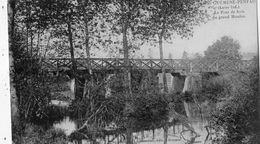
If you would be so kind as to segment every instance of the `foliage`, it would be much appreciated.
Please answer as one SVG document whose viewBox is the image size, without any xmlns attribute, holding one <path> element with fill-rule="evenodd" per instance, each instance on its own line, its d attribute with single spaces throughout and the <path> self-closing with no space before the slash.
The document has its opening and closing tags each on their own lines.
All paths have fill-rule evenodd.
<svg viewBox="0 0 260 144">
<path fill-rule="evenodd" d="M 76 119 L 87 118 L 89 115 L 90 107 L 90 103 L 88 99 L 82 99 L 84 100 L 73 101 L 71 105 L 70 103 L 69 110 L 68 108 L 69 115 L 71 119 Z"/>
<path fill-rule="evenodd" d="M 71 25 L 72 38 L 75 51 L 75 56 L 85 56 L 84 48 L 88 52 L 90 49 L 97 48 L 101 49 L 105 51 L 109 51 L 111 55 L 122 52 L 122 43 L 121 39 L 123 27 L 122 26 L 123 23 L 127 24 L 126 30 L 129 52 L 134 54 L 134 51 L 140 47 L 145 41 L 151 42 L 155 38 L 153 34 L 158 34 L 161 28 L 161 23 L 165 21 L 165 31 L 164 38 L 169 38 L 173 31 L 181 35 L 190 35 L 193 28 L 192 27 L 202 21 L 205 13 L 200 10 L 200 7 L 206 3 L 201 1 L 196 0 L 192 1 L 167 1 L 167 3 L 156 1 L 132 1 L 116 0 L 112 1 L 108 0 L 101 0 L 97 1 L 91 0 L 66 0 L 62 1 L 44 0 L 18 0 L 15 5 L 15 21 L 16 27 L 23 31 L 27 38 L 29 46 L 33 53 L 43 56 L 68 57 L 69 55 L 69 43 L 67 37 L 69 34 L 68 30 L 69 28 L 68 24 Z M 164 13 L 167 15 L 162 19 Z M 163 3 L 163 5 L 158 4 Z"/>
<path fill-rule="evenodd" d="M 37 124 L 45 127 L 52 127 L 52 126 L 55 122 L 59 122 L 65 118 L 68 114 L 68 108 L 66 107 L 62 107 L 53 105 L 49 105 L 45 111 L 45 116 L 38 120 Z"/>
<path fill-rule="evenodd" d="M 32 59 L 28 59 L 28 54 L 25 50 L 25 48 L 22 44 L 24 40 L 22 36 L 18 31 L 14 37 L 14 41 L 13 44 L 11 48 L 13 53 L 14 65 L 14 80 L 16 92 L 18 99 L 18 106 L 21 120 L 23 120 L 33 122 L 34 120 L 43 118 L 45 116 L 45 112 L 50 101 L 50 92 L 47 84 L 45 81 L 44 76 L 41 70 L 41 66 L 39 62 L 37 61 Z"/>
<path fill-rule="evenodd" d="M 144 128 L 150 129 L 157 124 L 165 122 L 167 120 L 168 108 L 168 104 L 169 102 L 164 94 L 151 94 L 141 95 L 135 94 L 129 101 L 124 111 L 125 115 L 128 118 L 133 118 L 134 122 L 133 129 L 146 129 Z"/>
<path fill-rule="evenodd" d="M 27 135 L 27 131 L 29 128 L 28 123 L 40 125 L 41 126 L 32 126 L 35 131 L 40 127 L 49 127 L 56 121 L 62 120 L 65 115 L 66 117 L 66 109 L 55 107 L 57 106 L 51 106 L 49 105 L 51 98 L 49 83 L 46 78 L 46 74 L 41 66 L 41 62 L 37 61 L 36 57 L 31 57 L 26 50 L 26 47 L 22 44 L 26 41 L 20 31 L 17 30 L 13 38 L 13 43 L 11 49 L 13 53 L 14 64 L 13 67 L 14 80 L 13 80 L 18 100 L 19 123 L 12 125 L 13 135 L 13 140 L 23 143 L 35 143 L 35 141 L 42 141 L 40 136 L 38 138 L 38 132 L 34 131 L 29 133 L 36 137 L 23 136 Z M 46 131 L 42 130 L 40 135 Z M 52 134 L 50 133 L 46 133 L 46 136 Z M 52 142 L 55 143 L 55 141 Z"/>
<path fill-rule="evenodd" d="M 14 13 L 15 29 L 18 29 L 24 33 L 25 37 L 28 45 L 27 49 L 35 55 L 46 57 L 69 57 L 69 44 L 67 36 L 69 35 L 68 28 L 68 22 L 71 26 L 72 35 L 73 39 L 73 43 L 75 51 L 75 56 L 85 56 L 84 45 L 85 41 L 86 34 L 90 37 L 88 42 L 90 47 L 101 48 L 98 42 L 102 40 L 101 35 L 106 27 L 102 27 L 100 23 L 104 24 L 100 21 L 101 17 L 100 16 L 102 12 L 106 5 L 106 0 L 97 1 L 87 0 L 89 1 L 75 0 L 54 1 L 52 0 L 17 0 L 14 4 Z M 85 32 L 85 23 L 89 30 L 88 32 Z M 85 2 L 84 4 L 81 2 Z"/>
<path fill-rule="evenodd" d="M 233 74 L 231 78 L 232 82 L 227 92 L 223 93 L 226 97 L 222 104 L 213 115 L 213 117 L 211 121 L 214 127 L 218 132 L 222 132 L 222 136 L 217 137 L 215 140 L 216 143 L 250 143 L 254 144 L 259 143 L 259 139 L 256 134 L 259 134 L 258 115 L 257 109 L 258 97 L 258 84 L 259 76 L 255 65 L 251 72 L 239 74 Z"/>
<path fill-rule="evenodd" d="M 239 52 L 240 46 L 240 45 L 237 41 L 232 38 L 227 36 L 224 36 L 220 38 L 222 39 L 216 41 L 213 45 L 209 46 L 207 50 L 204 52 L 205 54 L 203 61 L 205 64 L 213 64 L 217 62 L 219 70 L 234 70 L 239 63 L 241 59 L 241 56 Z"/>
<path fill-rule="evenodd" d="M 16 139 L 13 139 L 14 143 L 25 144 L 36 144 L 34 143 L 41 144 L 50 144 L 48 143 L 55 144 L 66 144 L 68 143 L 68 139 L 67 139 L 65 134 L 61 130 L 52 128 L 47 130 L 42 128 L 41 126 L 27 124 L 25 128 L 25 131 L 20 140 Z M 16 130 L 15 128 L 14 131 Z M 15 134 L 14 132 L 13 135 Z"/>
<path fill-rule="evenodd" d="M 228 75 L 210 75 L 212 76 L 207 76 L 210 78 L 204 78 L 203 81 L 203 88 L 200 94 L 204 99 L 207 99 L 213 102 L 217 102 L 219 99 L 224 98 L 229 94 L 230 85 L 231 81 L 229 80 L 230 76 Z M 209 75 L 205 73 L 203 77 L 208 77 L 205 75 Z M 200 99 L 202 99 L 201 97 Z"/>
<path fill-rule="evenodd" d="M 176 34 L 181 36 L 182 37 L 187 37 L 192 36 L 194 26 L 206 21 L 207 17 L 207 13 L 202 10 L 202 7 L 206 5 L 209 1 L 204 1 L 194 0 L 190 1 L 184 0 L 177 0 L 173 1 L 167 0 L 160 1 L 151 1 L 147 2 L 147 7 L 148 19 L 144 25 L 143 29 L 142 27 L 142 32 L 148 39 L 156 41 L 164 39 L 165 40 L 171 39 L 173 34 Z M 155 39 L 160 38 L 157 40 Z"/>
<path fill-rule="evenodd" d="M 86 122 L 86 121 L 90 123 L 90 124 L 94 124 L 94 123 L 101 127 L 107 126 L 113 120 L 115 120 L 120 117 L 120 113 L 122 112 L 122 108 L 124 105 L 121 98 L 119 98 L 119 95 L 112 95 L 111 97 L 105 98 L 105 93 L 103 93 L 101 89 L 104 89 L 104 84 L 100 83 L 102 84 L 96 84 L 92 87 L 91 88 L 89 97 L 85 97 L 81 100 L 77 100 L 73 101 L 68 110 L 69 110 L 69 114 L 70 118 L 71 118 L 78 121 L 78 123 L 82 124 Z"/>
<path fill-rule="evenodd" d="M 70 117 L 74 119 L 82 119 L 81 123 L 88 121 L 91 125 L 92 124 L 96 123 L 99 127 L 103 127 L 108 126 L 111 122 L 116 123 L 117 126 L 124 126 L 123 119 L 129 117 L 133 117 L 137 120 L 142 122 L 149 121 L 153 122 L 165 116 L 167 109 L 166 111 L 168 101 L 164 95 L 157 93 L 151 93 L 146 94 L 141 92 L 139 93 L 134 93 L 132 97 L 129 98 L 128 94 L 121 90 L 120 84 L 116 84 L 121 80 L 117 78 L 115 82 L 114 80 L 112 86 L 113 91 L 112 95 L 106 98 L 105 97 L 104 93 L 100 93 L 101 86 L 96 86 L 92 89 L 91 94 L 94 99 L 94 106 L 92 111 L 90 105 L 90 99 L 87 98 L 80 101 L 75 101 L 71 104 L 69 109 L 70 113 Z M 126 104 L 128 104 L 126 108 Z"/>
<path fill-rule="evenodd" d="M 145 5 L 145 1 L 139 1 L 141 0 L 136 1 L 118 0 L 112 0 L 108 5 L 108 9 L 106 10 L 105 17 L 103 17 L 106 21 L 105 25 L 107 25 L 109 30 L 107 31 L 108 35 L 107 36 L 109 37 L 105 37 L 105 42 L 109 43 L 107 44 L 108 48 L 107 51 L 110 51 L 111 54 L 118 54 L 115 56 L 121 56 L 123 53 L 125 58 L 134 55 L 136 50 L 140 49 L 139 48 L 144 42 L 143 40 L 145 39 L 140 31 L 141 29 L 142 31 L 142 22 L 146 20 L 145 13 L 143 13 L 143 12 Z"/>
<path fill-rule="evenodd" d="M 82 135 L 79 133 L 84 133 L 91 139 L 94 135 L 98 136 L 96 137 L 104 135 L 101 133 L 112 133 L 114 132 L 109 132 L 109 129 L 115 130 L 114 134 L 119 133 L 127 129 L 128 124 L 131 123 L 131 126 L 134 131 L 138 131 L 146 129 L 153 129 L 161 126 L 167 121 L 168 117 L 168 104 L 173 96 L 164 95 L 158 92 L 158 90 L 156 94 L 154 89 L 149 92 L 149 89 L 145 90 L 136 91 L 130 96 L 124 91 L 122 86 L 123 78 L 123 74 L 117 74 L 111 79 L 110 84 L 112 91 L 110 96 L 105 96 L 105 93 L 101 92 L 104 86 L 103 84 L 94 84 L 94 88 L 93 86 L 90 93 L 93 98 L 92 105 L 89 98 L 85 98 L 80 101 L 74 101 L 69 108 L 70 112 L 70 117 L 76 121 L 80 128 L 75 133 L 71 134 L 70 139 L 81 139 Z M 140 73 L 132 73 L 138 76 L 133 76 L 136 80 Z"/>
<path fill-rule="evenodd" d="M 82 133 L 86 134 L 90 138 L 95 134 L 98 136 L 102 136 L 101 132 L 113 134 L 121 133 L 128 128 L 129 123 L 131 123 L 131 127 L 134 131 L 149 130 L 161 127 L 164 125 L 168 118 L 168 102 L 169 104 L 168 98 L 164 95 L 158 95 L 152 94 L 140 95 L 135 93 L 132 97 L 127 96 L 120 94 L 114 95 L 110 97 L 105 99 L 101 103 L 96 103 L 95 107 L 93 111 L 89 111 L 88 116 L 82 118 L 86 125 L 80 124 L 84 126 L 80 127 L 77 132 L 71 134 L 70 139 L 81 139 L 81 135 L 77 133 Z M 111 132 L 108 131 L 111 130 Z"/>
</svg>

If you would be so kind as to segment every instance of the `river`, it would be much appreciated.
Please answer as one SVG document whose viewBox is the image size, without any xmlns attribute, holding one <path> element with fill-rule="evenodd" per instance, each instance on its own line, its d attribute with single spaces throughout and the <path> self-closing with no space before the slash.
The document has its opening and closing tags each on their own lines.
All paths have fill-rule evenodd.
<svg viewBox="0 0 260 144">
<path fill-rule="evenodd" d="M 189 113 L 193 116 L 189 118 L 189 119 L 193 128 L 200 136 L 196 138 L 194 143 L 199 144 L 210 144 L 212 136 L 208 134 L 207 130 L 206 130 L 205 126 L 208 125 L 208 121 L 206 120 L 205 116 L 208 110 L 202 110 L 202 118 L 201 115 L 198 111 L 193 109 L 189 109 Z M 174 127 L 170 127 L 168 131 L 168 144 L 174 143 L 175 144 L 186 144 L 187 140 L 190 140 L 193 136 L 194 138 L 194 134 L 189 131 L 184 131 L 187 129 L 180 123 L 176 123 Z M 134 143 L 137 144 L 163 144 L 163 130 L 161 129 L 156 129 L 154 132 L 154 139 L 153 136 L 153 132 L 151 131 L 145 131 L 142 139 L 142 135 L 141 132 L 133 134 L 134 138 Z M 70 135 L 72 132 L 76 130 L 76 123 L 68 118 L 70 117 L 66 117 L 61 121 L 59 122 L 54 124 L 54 128 L 61 129 L 65 132 L 66 135 Z M 115 144 L 119 143 L 122 144 L 125 142 L 119 142 L 119 139 L 115 139 L 114 142 Z M 195 106 L 194 102 L 188 104 L 191 108 Z M 102 140 L 100 140 L 100 144 L 106 143 Z M 83 140 L 83 144 L 88 144 L 88 142 Z M 212 106 L 208 105 L 207 104 L 207 109 Z M 112 136 L 109 138 L 112 139 Z"/>
</svg>

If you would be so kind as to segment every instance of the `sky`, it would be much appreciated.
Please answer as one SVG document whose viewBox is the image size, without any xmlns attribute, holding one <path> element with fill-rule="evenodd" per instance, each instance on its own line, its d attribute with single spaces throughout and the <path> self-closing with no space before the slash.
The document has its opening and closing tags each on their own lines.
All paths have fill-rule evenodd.
<svg viewBox="0 0 260 144">
<path fill-rule="evenodd" d="M 240 8 L 235 10 L 244 10 L 244 18 L 217 19 L 209 21 L 205 24 L 201 24 L 200 26 L 195 27 L 194 33 L 192 38 L 186 39 L 182 39 L 176 35 L 171 44 L 167 43 L 163 43 L 164 58 L 168 58 L 170 52 L 173 58 L 181 58 L 183 51 L 190 53 L 197 53 L 203 54 L 206 49 L 216 41 L 225 35 L 229 36 L 236 40 L 240 43 L 241 47 L 240 51 L 243 53 L 247 52 L 251 52 L 258 53 L 257 40 L 257 21 L 256 2 L 251 3 L 247 3 L 239 4 Z M 142 54 L 146 58 L 148 58 L 148 48 L 152 48 L 153 58 L 159 58 L 159 47 L 143 46 L 139 52 L 138 50 L 138 54 Z M 223 6 L 225 5 L 213 5 L 216 6 Z M 222 0 L 224 1 L 231 1 L 229 0 Z M 227 7 L 231 5 L 226 5 Z"/>
</svg>

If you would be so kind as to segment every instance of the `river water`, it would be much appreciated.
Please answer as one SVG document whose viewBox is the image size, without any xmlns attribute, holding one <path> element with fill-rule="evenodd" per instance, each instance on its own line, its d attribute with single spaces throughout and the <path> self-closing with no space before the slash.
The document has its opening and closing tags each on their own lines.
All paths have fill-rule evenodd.
<svg viewBox="0 0 260 144">
<path fill-rule="evenodd" d="M 208 134 L 208 133 L 205 127 L 206 126 L 208 125 L 208 121 L 199 114 L 198 113 L 198 112 L 191 109 L 189 111 L 193 117 L 190 117 L 189 119 L 193 128 L 199 135 L 200 136 L 196 138 L 194 143 L 199 144 L 210 144 L 212 136 Z M 195 136 L 194 133 L 192 133 L 185 128 L 181 123 L 176 123 L 175 126 L 169 128 L 168 133 L 168 144 L 186 144 L 191 138 Z M 139 133 L 135 133 L 133 134 L 134 138 L 134 143 L 139 144 L 163 144 L 163 130 L 161 129 L 156 129 L 154 132 L 154 138 L 153 136 L 153 132 L 151 131 L 145 131 L 143 134 Z M 68 117 L 67 117 L 58 123 L 54 124 L 54 128 L 61 129 L 65 132 L 66 135 L 70 135 L 72 132 L 76 130 L 76 123 L 73 121 Z M 120 143 L 121 144 L 125 143 L 123 142 L 119 142 L 119 139 L 115 139 L 114 142 L 116 144 Z M 90 142 L 84 141 L 83 140 L 83 144 L 87 144 Z M 103 144 L 106 143 L 102 140 L 99 142 Z M 205 112 L 204 110 L 202 116 L 206 116 Z M 188 104 L 192 107 L 196 104 Z M 112 136 L 109 138 L 112 139 Z"/>
<path fill-rule="evenodd" d="M 173 144 L 171 143 L 178 144 L 184 144 L 193 137 L 195 136 L 194 134 L 189 131 L 185 131 L 186 129 L 181 123 L 177 124 L 173 127 L 169 128 L 168 133 L 168 144 Z M 199 121 L 195 120 L 191 122 L 192 126 L 195 130 L 200 136 L 196 138 L 194 143 L 201 144 L 208 144 L 210 143 L 210 139 L 209 135 L 207 138 L 208 133 L 205 127 L 203 127 L 207 125 L 207 122 Z M 137 143 L 144 144 L 163 144 L 163 130 L 161 129 L 159 129 L 155 131 L 155 137 L 153 141 L 152 137 L 152 133 L 151 131 L 145 132 L 145 139 L 141 141 L 137 141 Z"/>
</svg>

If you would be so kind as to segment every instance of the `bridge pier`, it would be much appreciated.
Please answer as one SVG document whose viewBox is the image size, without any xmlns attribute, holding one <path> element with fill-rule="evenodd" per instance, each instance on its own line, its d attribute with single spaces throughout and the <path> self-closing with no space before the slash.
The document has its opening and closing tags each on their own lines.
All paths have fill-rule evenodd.
<svg viewBox="0 0 260 144">
<path fill-rule="evenodd" d="M 178 72 L 167 71 L 167 82 L 169 93 L 181 93 L 187 91 L 193 91 L 199 89 L 207 84 L 207 80 L 215 76 L 220 75 L 216 72 L 206 72 L 185 74 L 182 71 Z M 159 92 L 163 85 L 161 81 L 162 77 L 160 79 L 161 70 L 157 69 L 150 70 L 144 69 L 131 69 L 132 88 L 134 92 L 139 92 L 143 91 L 144 92 L 150 88 L 150 92 L 155 91 Z M 83 98 L 89 98 L 90 93 L 90 89 L 93 85 L 91 79 L 91 77 L 87 70 L 77 70 L 77 79 L 78 85 L 76 89 L 75 84 L 76 80 L 69 80 L 70 89 L 73 94 L 73 99 L 77 98 L 75 93 L 77 90 L 80 99 Z M 105 83 L 99 91 L 101 95 L 107 96 L 111 95 L 112 89 L 107 86 L 109 82 L 113 79 L 120 79 L 120 75 L 124 73 L 119 68 L 114 70 L 110 70 L 104 71 L 93 70 L 93 81 L 94 85 Z M 54 74 L 58 74 L 58 77 L 62 77 L 65 73 L 71 79 L 71 70 L 66 71 L 59 71 L 59 74 L 56 70 Z M 190 84 L 198 88 L 185 88 L 185 79 L 190 79 L 188 78 L 193 77 L 189 83 L 198 83 L 196 84 Z M 201 80 L 194 81 L 194 77 L 196 77 L 196 75 L 201 77 Z M 119 86 L 123 86 L 120 83 Z M 161 87 L 159 86 L 161 82 Z M 124 89 L 123 88 L 118 89 Z"/>
<path fill-rule="evenodd" d="M 183 89 L 184 85 L 184 83 L 186 76 L 179 72 L 169 72 L 167 73 L 166 74 L 166 80 L 168 88 L 168 93 L 181 93 Z M 158 73 L 157 77 L 158 79 L 158 83 L 160 87 L 161 90 L 162 88 L 162 73 Z"/>
<path fill-rule="evenodd" d="M 184 75 L 179 74 L 181 73 L 171 73 L 172 77 L 173 77 L 172 84 L 172 88 L 170 90 L 171 93 L 181 93 L 183 89 L 186 76 Z"/>
</svg>

